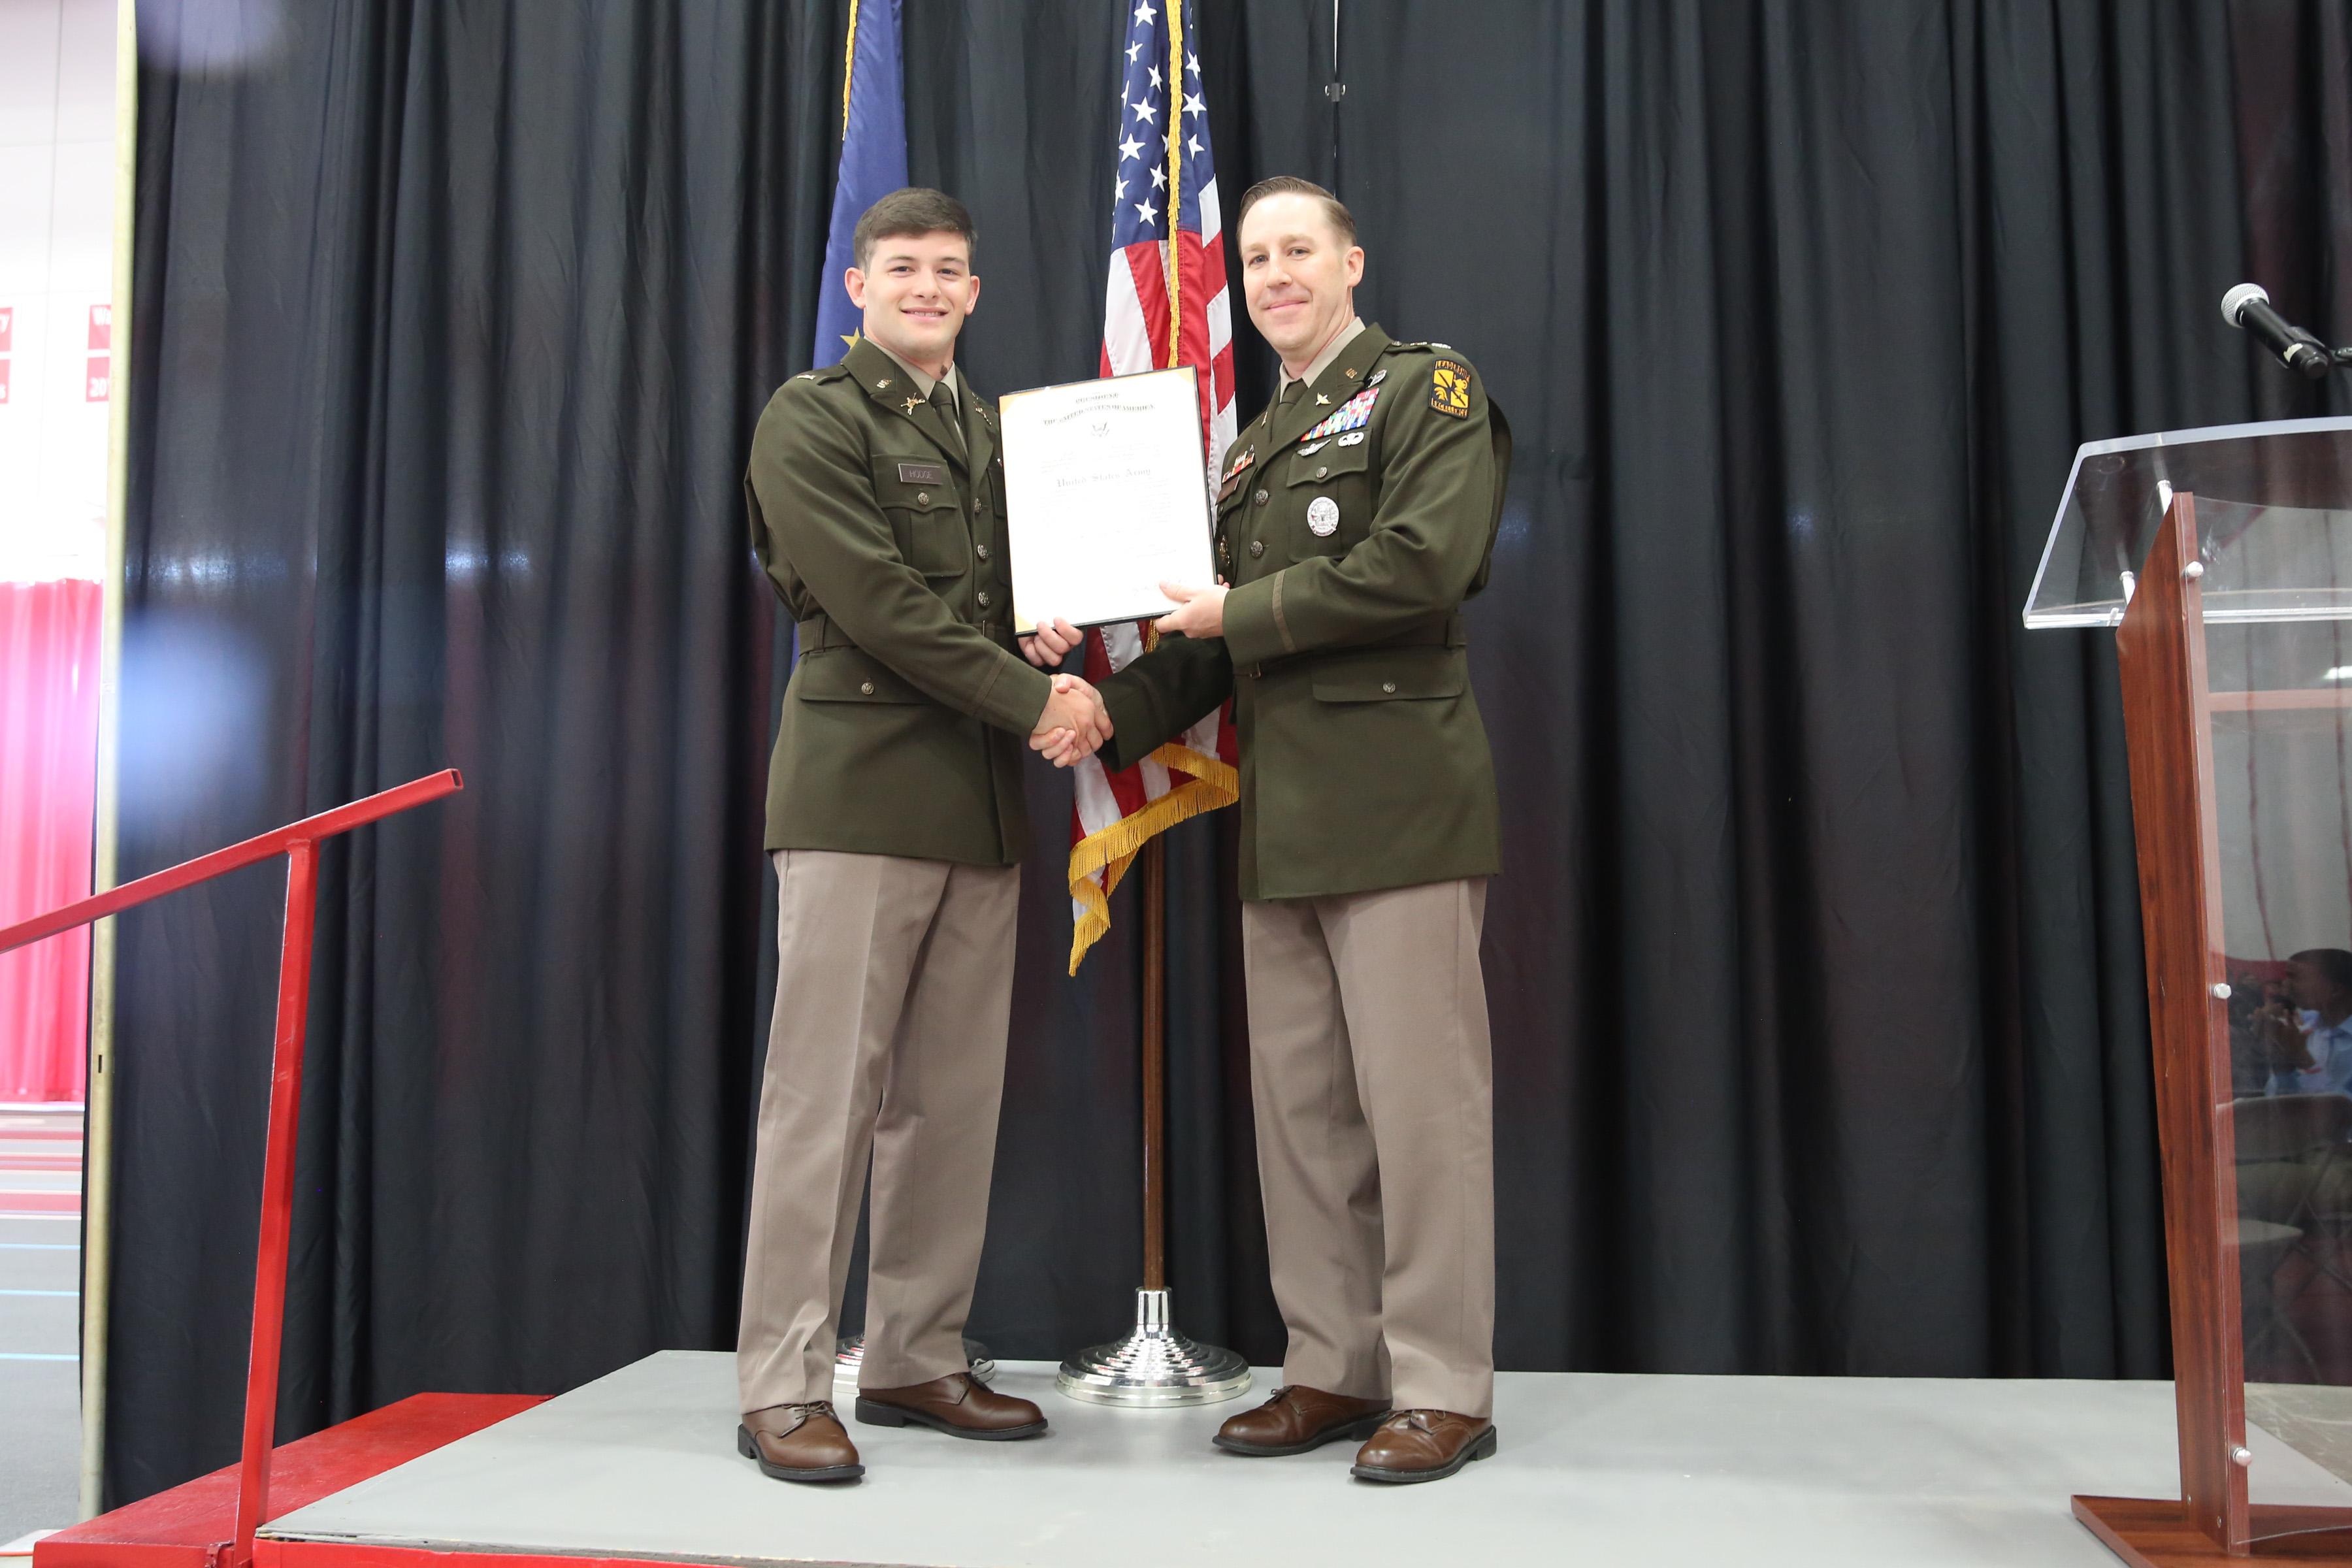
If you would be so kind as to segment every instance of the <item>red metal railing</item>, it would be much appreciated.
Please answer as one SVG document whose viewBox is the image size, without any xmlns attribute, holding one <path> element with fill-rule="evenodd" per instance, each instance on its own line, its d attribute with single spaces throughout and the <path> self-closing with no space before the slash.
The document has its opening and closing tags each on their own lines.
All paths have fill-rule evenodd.
<svg viewBox="0 0 2352 1568">
<path fill-rule="evenodd" d="M 255 1534 L 266 1517 L 275 1425 L 312 941 L 315 924 L 317 853 L 320 841 L 458 792 L 464 784 L 455 769 L 415 780 L 143 878 L 0 931 L 0 953 L 105 917 L 211 878 L 283 854 L 289 863 L 278 1003 L 237 1509 L 234 1541 L 225 1544 L 227 1568 L 247 1568 L 253 1561 Z"/>
</svg>

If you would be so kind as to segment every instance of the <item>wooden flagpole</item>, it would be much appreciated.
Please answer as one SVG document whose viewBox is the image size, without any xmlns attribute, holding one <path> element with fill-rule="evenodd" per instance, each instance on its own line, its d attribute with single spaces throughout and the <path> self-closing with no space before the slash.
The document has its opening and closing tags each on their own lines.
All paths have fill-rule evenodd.
<svg viewBox="0 0 2352 1568">
<path fill-rule="evenodd" d="M 1165 851 L 1163 836 L 1156 835 L 1144 846 L 1141 889 L 1143 944 L 1141 1053 L 1142 1090 L 1143 1288 L 1149 1291 L 1167 1289 L 1165 1231 L 1165 1037 L 1166 1011 Z"/>
</svg>

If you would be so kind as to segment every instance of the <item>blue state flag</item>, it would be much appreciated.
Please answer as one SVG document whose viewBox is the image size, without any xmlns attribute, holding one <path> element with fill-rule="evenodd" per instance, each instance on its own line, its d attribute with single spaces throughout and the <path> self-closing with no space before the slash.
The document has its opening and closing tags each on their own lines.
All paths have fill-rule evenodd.
<svg viewBox="0 0 2352 1568">
<path fill-rule="evenodd" d="M 908 184 L 901 43 L 901 0 L 852 0 L 847 70 L 844 89 L 843 140 L 823 271 L 811 364 L 820 366 L 836 363 L 861 330 L 862 317 L 851 301 L 842 279 L 855 261 L 852 237 L 858 217 L 877 199 Z"/>
</svg>

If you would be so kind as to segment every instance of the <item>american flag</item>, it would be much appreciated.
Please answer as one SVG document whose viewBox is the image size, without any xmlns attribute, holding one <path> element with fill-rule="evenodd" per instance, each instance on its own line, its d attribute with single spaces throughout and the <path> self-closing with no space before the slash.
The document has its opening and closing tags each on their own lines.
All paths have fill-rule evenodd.
<svg viewBox="0 0 2352 1568">
<path fill-rule="evenodd" d="M 1105 376 L 1189 365 L 1196 369 L 1206 437 L 1203 462 L 1212 481 L 1236 429 L 1230 305 L 1203 83 L 1190 0 L 1138 0 L 1129 12 L 1123 61 L 1100 374 Z M 1149 837 L 1179 821 L 1237 800 L 1237 748 L 1228 712 L 1222 709 L 1129 769 L 1112 774 L 1094 757 L 1076 764 L 1069 874 L 1075 925 L 1070 970 L 1074 975 L 1087 949 L 1108 930 L 1108 897 Z M 1092 629 L 1086 634 L 1085 677 L 1098 682 L 1145 650 L 1148 623 Z"/>
</svg>

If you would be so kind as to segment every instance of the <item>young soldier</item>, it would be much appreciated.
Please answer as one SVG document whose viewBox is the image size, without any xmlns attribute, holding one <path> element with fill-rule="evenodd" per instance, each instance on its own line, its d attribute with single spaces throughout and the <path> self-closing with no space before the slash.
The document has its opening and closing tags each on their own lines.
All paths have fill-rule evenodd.
<svg viewBox="0 0 2352 1568">
<path fill-rule="evenodd" d="M 952 367 L 954 342 L 978 298 L 971 218 L 961 203 L 933 190 L 906 189 L 881 199 L 858 222 L 846 288 L 863 314 L 862 334 L 837 365 L 795 376 L 775 394 L 757 427 L 747 480 L 752 544 L 797 626 L 800 647 L 769 773 L 766 839 L 780 881 L 778 985 L 760 1111 L 739 1352 L 740 1450 L 770 1477 L 800 1482 L 855 1479 L 864 1469 L 832 1406 L 836 1320 L 870 1152 L 872 1165 L 870 1289 L 858 1420 L 997 1440 L 1037 1436 L 1047 1425 L 1034 1403 L 995 1394 L 970 1379 L 961 1338 L 982 1249 L 1006 1046 L 1020 860 L 1025 846 L 1020 738 L 1036 731 L 1082 752 L 1108 733 L 1097 699 L 1078 682 L 1058 689 L 1014 652 L 994 410 Z"/>
<path fill-rule="evenodd" d="M 1100 690 L 1117 729 L 1106 762 L 1125 767 L 1234 695 L 1242 753 L 1240 874 L 1255 1107 L 1274 1287 L 1289 1334 L 1283 1386 L 1265 1406 L 1225 1422 L 1216 1445 L 1247 1457 L 1299 1453 L 1340 1437 L 1364 1437 L 1352 1474 L 1385 1483 L 1438 1479 L 1496 1451 L 1491 1415 L 1494 1279 L 1490 1046 L 1479 951 L 1486 879 L 1499 868 L 1492 761 L 1469 683 L 1460 604 L 1485 583 L 1508 466 L 1508 428 L 1463 356 L 1441 344 L 1396 342 L 1356 317 L 1352 297 L 1365 261 L 1348 210 L 1319 186 L 1286 176 L 1261 182 L 1242 197 L 1239 228 L 1247 311 L 1283 362 L 1278 399 L 1234 442 L 1216 503 L 1220 585 L 1162 585 L 1181 608 L 1157 624 L 1168 637 Z M 1050 622 L 1033 658 L 1057 657 L 1069 629 Z M 1049 734 L 1032 742 L 1065 764 L 1079 749 Z"/>
</svg>

